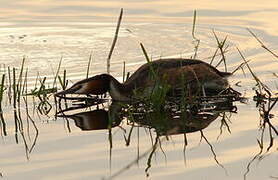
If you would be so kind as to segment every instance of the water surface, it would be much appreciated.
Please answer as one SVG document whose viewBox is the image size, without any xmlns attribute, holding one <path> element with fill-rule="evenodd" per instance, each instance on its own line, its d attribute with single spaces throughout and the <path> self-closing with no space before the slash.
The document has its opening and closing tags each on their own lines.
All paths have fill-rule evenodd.
<svg viewBox="0 0 278 180">
<path fill-rule="evenodd" d="M 143 43 L 152 59 L 163 57 L 179 57 L 190 58 L 194 53 L 194 43 L 191 35 L 193 10 L 197 9 L 197 22 L 195 35 L 201 42 L 198 53 L 198 58 L 209 62 L 217 46 L 212 30 L 213 28 L 221 40 L 228 36 L 229 50 L 227 54 L 228 71 L 233 70 L 243 61 L 235 48 L 238 47 L 250 62 L 250 66 L 260 79 L 275 91 L 277 90 L 277 77 L 272 75 L 278 71 L 278 61 L 257 42 L 245 28 L 250 28 L 272 51 L 277 52 L 278 46 L 278 4 L 277 0 L 229 1 L 221 2 L 214 0 L 188 1 L 173 0 L 145 1 L 138 0 L 102 1 L 45 0 L 41 1 L 13 0 L 0 0 L 0 61 L 2 70 L 7 66 L 20 68 L 20 63 L 25 55 L 28 68 L 28 83 L 30 88 L 34 86 L 38 71 L 41 77 L 47 76 L 47 82 L 51 86 L 59 62 L 62 57 L 61 73 L 66 68 L 70 84 L 86 77 L 87 66 L 90 54 L 92 54 L 92 63 L 90 69 L 90 75 L 106 72 L 106 61 L 113 37 L 120 8 L 124 8 L 124 15 L 117 44 L 111 60 L 111 72 L 117 79 L 122 79 L 123 62 L 126 62 L 126 71 L 133 72 L 146 61 L 138 43 Z M 82 131 L 70 121 L 71 132 L 68 131 L 67 125 L 63 119 L 54 120 L 53 113 L 46 117 L 39 117 L 34 114 L 34 121 L 39 131 L 38 139 L 34 149 L 27 161 L 23 140 L 19 137 L 19 144 L 15 143 L 13 113 L 11 105 L 5 100 L 4 117 L 7 122 L 7 136 L 3 136 L 1 142 L 2 146 L 0 154 L 0 169 L 4 179 L 63 179 L 100 179 L 104 177 L 108 177 L 123 168 L 152 147 L 152 143 L 148 134 L 142 127 L 133 131 L 130 145 L 126 146 L 121 128 L 113 128 L 113 147 L 110 153 L 108 130 L 88 131 Z M 163 141 L 161 145 L 164 153 L 159 149 L 156 153 L 149 171 L 150 179 L 167 179 L 171 178 L 180 179 L 242 179 L 248 164 L 259 151 L 257 140 L 260 136 L 259 125 L 259 113 L 252 99 L 255 82 L 246 68 L 246 76 L 239 70 L 230 80 L 231 86 L 235 88 L 250 98 L 247 105 L 238 103 L 238 113 L 232 115 L 230 125 L 231 135 L 226 129 L 218 140 L 220 119 L 213 122 L 203 131 L 213 146 L 219 161 L 226 168 L 227 174 L 215 161 L 209 146 L 205 141 L 200 142 L 200 133 L 192 133 L 187 135 L 188 145 L 184 154 L 184 135 L 174 135 L 167 141 Z M 276 165 L 277 161 L 277 146 L 275 141 L 274 146 L 271 151 L 262 161 L 253 163 L 247 179 L 268 179 L 278 176 Z M 117 179 L 141 179 L 146 177 L 145 171 L 148 156 L 145 156 L 124 172 Z M 31 137 L 27 144 L 32 144 L 35 134 L 34 128 L 30 128 Z M 130 126 L 124 123 L 123 127 L 129 130 Z M 271 113 L 277 114 L 276 106 Z M 241 88 L 234 85 L 240 81 Z M 276 116 L 272 122 L 277 126 Z M 218 68 L 223 70 L 223 65 Z"/>
</svg>

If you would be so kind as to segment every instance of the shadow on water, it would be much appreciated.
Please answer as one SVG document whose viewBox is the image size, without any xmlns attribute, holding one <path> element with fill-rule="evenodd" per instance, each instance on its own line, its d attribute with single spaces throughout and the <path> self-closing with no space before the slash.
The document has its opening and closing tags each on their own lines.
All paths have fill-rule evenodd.
<svg viewBox="0 0 278 180">
<path fill-rule="evenodd" d="M 188 143 L 187 138 L 187 134 L 199 132 L 201 136 L 200 143 L 203 139 L 209 146 L 214 159 L 218 166 L 224 169 L 227 175 L 225 167 L 218 161 L 216 151 L 215 153 L 214 148 L 202 130 L 206 128 L 216 119 L 220 119 L 221 123 L 220 130 L 220 136 L 225 125 L 229 131 L 229 118 L 232 113 L 237 113 L 237 108 L 234 104 L 235 101 L 243 100 L 239 97 L 239 93 L 235 93 L 225 95 L 201 97 L 195 100 L 194 106 L 186 106 L 186 108 L 181 108 L 180 102 L 174 101 L 167 102 L 165 106 L 159 110 L 143 102 L 126 103 L 120 102 L 105 102 L 105 99 L 91 98 L 93 97 L 85 98 L 87 97 L 80 98 L 76 97 L 66 98 L 66 100 L 72 100 L 76 103 L 71 107 L 61 104 L 61 99 L 60 98 L 58 107 L 67 107 L 64 109 L 60 109 L 58 112 L 57 117 L 63 117 L 66 121 L 73 120 L 75 125 L 83 131 L 91 131 L 107 129 L 109 133 L 108 136 L 110 147 L 110 171 L 111 169 L 111 165 L 113 142 L 112 128 L 119 127 L 124 133 L 124 141 L 127 147 L 129 146 L 133 134 L 139 133 L 139 129 L 136 132 L 136 128 L 142 128 L 148 133 L 153 146 L 144 153 L 139 154 L 140 147 L 138 143 L 138 151 L 137 158 L 129 163 L 117 172 L 106 179 L 112 179 L 139 162 L 142 158 L 147 157 L 145 172 L 147 177 L 149 176 L 149 171 L 152 166 L 152 161 L 157 150 L 160 149 L 163 153 L 166 159 L 168 158 L 163 150 L 163 141 L 169 141 L 171 136 L 176 135 L 184 135 L 184 148 L 183 152 L 184 156 L 184 161 L 186 164 L 186 158 L 185 154 Z M 128 126 L 128 128 L 121 127 L 122 122 L 125 122 Z M 155 136 L 154 138 L 152 132 L 154 132 Z M 139 139 L 139 134 L 136 135 Z M 79 112 L 81 108 L 83 111 Z M 75 110 L 78 110 L 77 114 Z"/>
</svg>

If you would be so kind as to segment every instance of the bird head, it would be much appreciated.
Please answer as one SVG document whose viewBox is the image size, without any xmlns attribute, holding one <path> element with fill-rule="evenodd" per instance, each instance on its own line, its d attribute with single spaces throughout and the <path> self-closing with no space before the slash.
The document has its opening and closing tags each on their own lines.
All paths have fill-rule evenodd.
<svg viewBox="0 0 278 180">
<path fill-rule="evenodd" d="M 85 79 L 78 82 L 73 85 L 69 88 L 63 91 L 61 91 L 55 94 L 56 96 L 60 96 L 68 94 L 79 94 L 90 95 L 88 94 L 95 95 L 100 95 L 105 93 L 108 91 L 109 91 L 111 76 L 107 74 L 100 74 L 102 75 L 97 75 L 90 78 Z"/>
</svg>

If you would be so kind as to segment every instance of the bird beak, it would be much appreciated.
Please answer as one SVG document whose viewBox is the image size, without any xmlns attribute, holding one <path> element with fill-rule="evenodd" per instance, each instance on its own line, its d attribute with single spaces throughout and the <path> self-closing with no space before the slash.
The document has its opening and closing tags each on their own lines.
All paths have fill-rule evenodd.
<svg viewBox="0 0 278 180">
<path fill-rule="evenodd" d="M 57 97 L 62 96 L 68 94 L 75 94 L 75 93 L 77 89 L 77 88 L 72 87 L 63 91 L 61 91 L 55 94 L 55 96 L 59 96 Z"/>
</svg>

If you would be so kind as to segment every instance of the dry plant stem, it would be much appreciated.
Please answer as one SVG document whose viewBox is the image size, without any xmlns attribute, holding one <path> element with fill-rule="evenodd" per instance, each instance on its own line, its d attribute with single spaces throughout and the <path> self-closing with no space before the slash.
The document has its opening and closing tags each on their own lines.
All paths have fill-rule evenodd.
<svg viewBox="0 0 278 180">
<path fill-rule="evenodd" d="M 112 44 L 107 60 L 107 73 L 110 74 L 110 62 L 113 51 L 117 41 L 119 31 L 121 22 L 122 21 L 123 9 L 123 7 L 120 12 L 120 15 L 119 16 L 117 25 L 116 30 Z"/>
<path fill-rule="evenodd" d="M 247 64 L 244 62 L 240 64 L 236 69 L 232 71 L 232 74 L 235 74 L 238 70 L 243 68 L 244 64 L 245 65 Z M 251 61 L 252 60 L 248 60 L 246 61 L 247 63 Z"/>
<path fill-rule="evenodd" d="M 244 62 L 246 65 L 249 71 L 254 79 L 259 85 L 258 88 L 259 86 L 259 90 L 261 94 L 262 92 L 262 84 L 263 84 L 254 73 L 247 62 L 245 58 L 239 49 L 238 47 L 237 49 L 240 55 L 244 61 Z"/>
<path fill-rule="evenodd" d="M 223 54 L 219 53 L 218 52 L 218 47 L 217 50 L 214 51 L 217 51 L 217 53 L 214 55 L 203 58 L 203 60 L 209 60 L 209 58 L 212 62 L 210 62 L 211 65 L 214 60 L 216 58 L 214 57 L 223 56 L 221 55 Z M 228 48 L 225 48 L 224 52 L 226 55 L 226 53 L 230 51 L 226 49 Z M 211 60 L 213 59 L 213 61 Z"/>
<path fill-rule="evenodd" d="M 11 71 L 9 66 L 8 68 L 8 79 L 9 83 L 8 88 L 8 94 L 9 102 L 11 105 L 12 95 L 12 88 L 11 75 Z"/>
<path fill-rule="evenodd" d="M 269 88 L 264 84 L 260 81 L 260 79 L 256 76 L 252 70 L 244 57 L 239 49 L 237 47 L 237 49 L 245 63 L 248 69 L 257 83 L 259 88 L 260 94 L 263 94 L 263 90 L 267 93 L 270 98 L 271 96 L 271 92 Z M 265 109 L 265 106 L 262 107 L 262 112 L 263 112 L 262 116 L 263 116 L 264 123 L 268 123 L 270 127 L 274 130 L 277 135 L 278 135 L 278 133 L 276 129 L 271 123 L 269 120 L 269 116 L 270 112 L 275 105 L 277 103 L 278 99 L 276 99 L 275 102 L 274 101 L 272 105 L 269 104 L 268 110 Z"/>
<path fill-rule="evenodd" d="M 151 63 L 151 59 L 150 59 L 144 46 L 143 43 L 140 43 L 140 46 L 144 54 L 145 58 L 147 61 L 147 63 Z M 150 70 L 153 77 L 156 78 L 157 76 L 157 74 L 154 69 L 153 66 L 150 66 Z"/>
<path fill-rule="evenodd" d="M 89 76 L 90 67 L 92 59 L 92 53 L 90 53 L 90 55 L 87 68 L 86 78 L 90 77 Z"/>
<path fill-rule="evenodd" d="M 195 42 L 196 40 L 197 43 L 194 48 L 194 54 L 193 59 L 197 58 L 197 55 L 200 42 L 200 39 L 196 38 L 195 34 L 196 20 L 197 14 L 196 10 L 194 10 L 193 21 L 192 32 L 192 36 Z"/>
<path fill-rule="evenodd" d="M 210 64 L 211 66 L 214 60 L 217 55 L 217 53 L 219 48 L 218 47 L 215 51 L 215 52 L 211 58 Z"/>
<path fill-rule="evenodd" d="M 248 32 L 260 43 L 261 47 L 268 51 L 269 52 L 275 57 L 278 59 L 278 55 L 276 54 L 267 47 L 266 47 L 262 41 L 248 28 L 247 27 Z"/>
<path fill-rule="evenodd" d="M 226 73 L 227 72 L 227 68 L 226 61 L 225 52 L 228 47 L 227 45 L 227 47 L 223 49 L 224 46 L 226 42 L 227 38 L 227 35 L 225 38 L 221 43 L 220 41 L 216 34 L 214 30 L 213 29 L 213 33 L 215 38 L 217 42 L 218 47 L 221 53 L 222 58 L 215 67 L 219 67 L 217 66 L 223 61 L 225 69 Z"/>
<path fill-rule="evenodd" d="M 125 82 L 125 78 L 126 70 L 126 64 L 124 60 L 123 65 L 123 82 Z"/>
</svg>

